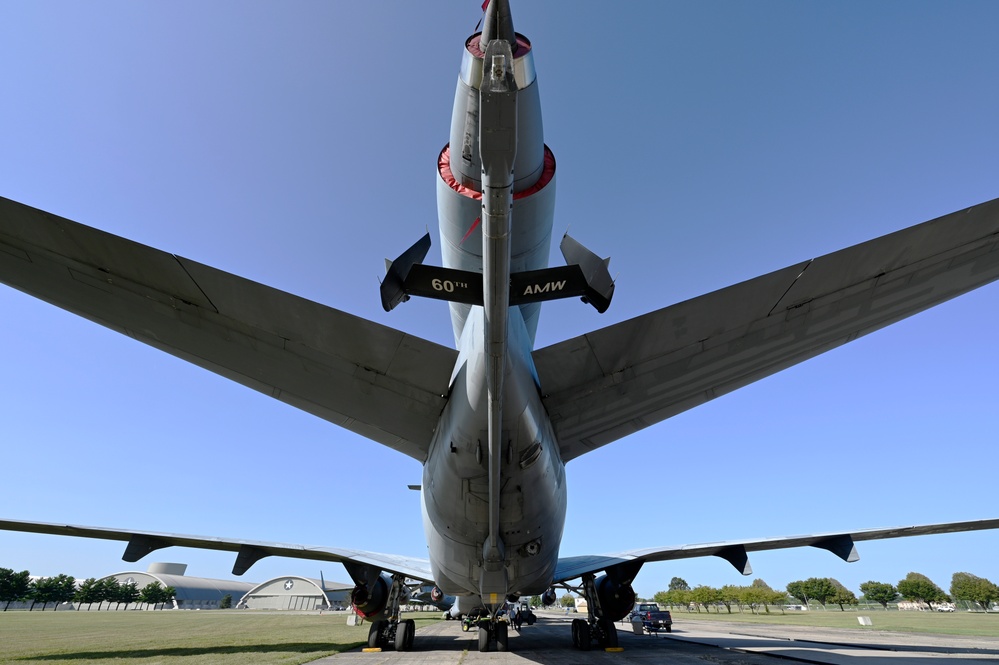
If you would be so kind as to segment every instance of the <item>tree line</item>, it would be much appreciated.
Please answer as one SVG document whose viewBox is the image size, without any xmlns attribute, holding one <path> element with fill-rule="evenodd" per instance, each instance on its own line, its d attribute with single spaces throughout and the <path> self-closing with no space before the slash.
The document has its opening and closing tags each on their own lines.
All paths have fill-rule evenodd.
<svg viewBox="0 0 999 665">
<path fill-rule="evenodd" d="M 56 608 L 63 602 L 78 602 L 77 611 L 84 603 L 90 608 L 93 603 L 116 603 L 116 610 L 123 604 L 140 602 L 154 605 L 171 602 L 176 596 L 176 589 L 170 585 L 166 587 L 155 581 L 139 589 L 135 582 L 122 583 L 113 577 L 101 579 L 89 578 L 78 585 L 74 577 L 64 574 L 32 580 L 27 570 L 17 572 L 7 568 L 0 568 L 0 602 L 4 603 L 3 611 L 7 611 L 12 602 L 31 602 L 29 612 L 40 602 L 44 611 L 46 603 L 54 603 Z"/>
<path fill-rule="evenodd" d="M 769 613 L 772 606 L 778 607 L 782 612 L 789 599 L 787 593 L 774 590 L 761 579 L 757 579 L 747 586 L 726 585 L 720 588 L 702 585 L 691 588 L 683 578 L 673 577 L 668 590 L 658 592 L 652 597 L 655 602 L 672 607 L 694 608 L 699 613 L 702 607 L 708 612 L 712 606 L 718 611 L 724 606 L 730 614 L 734 603 L 741 612 L 744 607 L 749 607 L 754 614 L 760 610 Z"/>
<path fill-rule="evenodd" d="M 810 578 L 789 583 L 784 591 L 775 590 L 758 578 L 749 586 L 726 585 L 720 588 L 701 585 L 692 588 L 683 578 L 673 577 L 668 589 L 655 594 L 652 600 L 663 605 L 709 611 L 713 606 L 719 613 L 724 606 L 730 614 L 734 603 L 741 611 L 748 606 L 754 613 L 760 610 L 769 613 L 772 606 L 783 610 L 794 598 L 806 607 L 811 600 L 825 607 L 829 604 L 838 605 L 842 612 L 848 606 L 856 606 L 861 602 L 854 593 L 834 578 Z M 962 601 L 977 605 L 986 612 L 999 600 L 999 586 L 987 579 L 964 572 L 953 573 L 949 595 L 921 573 L 911 572 L 896 584 L 884 582 L 868 581 L 859 586 L 865 602 L 877 602 L 887 609 L 889 604 L 903 599 L 920 604 Z"/>
</svg>

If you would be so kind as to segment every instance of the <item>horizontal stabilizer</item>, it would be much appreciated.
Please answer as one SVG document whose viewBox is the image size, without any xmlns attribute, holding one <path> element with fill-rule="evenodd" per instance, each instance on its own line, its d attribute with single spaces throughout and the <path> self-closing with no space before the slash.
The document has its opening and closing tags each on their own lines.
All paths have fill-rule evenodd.
<svg viewBox="0 0 999 665">
<path fill-rule="evenodd" d="M 806 261 L 534 351 L 533 356 L 548 413 L 557 437 L 562 460 L 567 462 L 597 448 L 825 352 L 999 278 L 999 199 Z M 596 258 L 579 257 L 573 240 L 566 238 L 561 245 L 568 260 L 599 272 Z"/>
<path fill-rule="evenodd" d="M 0 281 L 24 292 L 378 442 L 423 462 L 443 407 L 457 351 L 263 285 L 0 197 Z M 426 255 L 429 236 L 401 258 L 390 271 Z"/>
</svg>

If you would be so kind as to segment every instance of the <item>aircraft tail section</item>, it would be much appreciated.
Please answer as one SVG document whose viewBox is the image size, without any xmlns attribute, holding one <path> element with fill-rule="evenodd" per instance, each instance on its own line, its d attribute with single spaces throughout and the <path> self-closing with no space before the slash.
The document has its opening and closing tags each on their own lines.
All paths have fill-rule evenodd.
<svg viewBox="0 0 999 665">
<path fill-rule="evenodd" d="M 456 351 L 355 316 L 171 254 L 0 197 L 0 282 L 233 380 L 422 461 L 426 458 L 434 429 L 445 402 Z"/>
<path fill-rule="evenodd" d="M 983 285 L 999 278 L 999 203 L 998 199 L 810 260 L 535 351 L 534 358 L 548 412 L 565 462 L 613 441 Z"/>
</svg>

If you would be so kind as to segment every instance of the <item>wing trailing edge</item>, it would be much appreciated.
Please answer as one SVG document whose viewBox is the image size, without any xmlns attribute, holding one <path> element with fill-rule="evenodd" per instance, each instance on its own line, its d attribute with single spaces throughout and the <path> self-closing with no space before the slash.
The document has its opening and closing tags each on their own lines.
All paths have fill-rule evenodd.
<svg viewBox="0 0 999 665">
<path fill-rule="evenodd" d="M 136 562 L 153 551 L 172 546 L 235 552 L 237 556 L 232 573 L 238 576 L 243 574 L 256 562 L 265 557 L 274 556 L 350 564 L 404 575 L 409 578 L 433 583 L 429 560 L 341 548 L 334 548 L 178 534 L 98 527 L 0 519 L 1 530 L 127 542 L 123 558 L 126 562 Z"/>
<path fill-rule="evenodd" d="M 999 529 L 999 519 L 980 520 L 885 528 L 867 529 L 858 531 L 731 541 L 712 543 L 646 548 L 605 555 L 589 555 L 560 558 L 555 570 L 555 584 L 626 564 L 641 564 L 660 561 L 716 556 L 730 562 L 742 575 L 752 575 L 748 554 L 754 552 L 795 548 L 808 546 L 829 551 L 849 563 L 859 560 L 855 542 L 926 535 Z"/>
</svg>

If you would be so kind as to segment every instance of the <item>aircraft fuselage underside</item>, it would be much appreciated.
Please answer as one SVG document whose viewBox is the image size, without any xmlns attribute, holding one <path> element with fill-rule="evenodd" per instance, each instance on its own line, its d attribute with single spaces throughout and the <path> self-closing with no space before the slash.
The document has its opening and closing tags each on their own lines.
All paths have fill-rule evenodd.
<svg viewBox="0 0 999 665">
<path fill-rule="evenodd" d="M 564 522 L 566 501 L 565 472 L 553 431 L 543 405 L 531 356 L 540 303 L 509 306 L 508 289 L 510 274 L 547 268 L 554 211 L 554 158 L 544 145 L 539 97 L 529 40 L 517 34 L 513 44 L 498 38 L 483 46 L 480 33 L 467 39 L 453 109 L 450 141 L 439 157 L 438 206 L 444 268 L 483 274 L 483 306 L 451 302 L 452 322 L 459 355 L 451 380 L 450 393 L 425 464 L 422 487 L 423 516 L 434 580 L 446 594 L 481 597 L 486 608 L 495 613 L 509 595 L 540 594 L 552 584 Z M 491 541 L 491 530 L 498 530 L 497 542 Z"/>
</svg>

